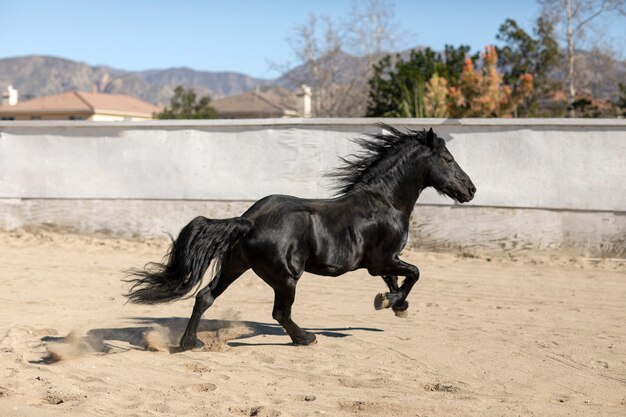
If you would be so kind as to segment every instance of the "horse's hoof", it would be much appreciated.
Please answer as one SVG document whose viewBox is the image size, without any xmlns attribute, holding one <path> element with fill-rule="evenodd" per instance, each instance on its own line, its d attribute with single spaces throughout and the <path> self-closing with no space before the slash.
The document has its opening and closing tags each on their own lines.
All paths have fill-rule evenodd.
<svg viewBox="0 0 626 417">
<path fill-rule="evenodd" d="M 185 351 L 189 350 L 202 348 L 204 345 L 204 343 L 196 337 L 191 338 L 187 338 L 183 337 L 181 340 L 180 347 L 181 351 Z"/>
<path fill-rule="evenodd" d="M 408 301 L 405 300 L 397 303 L 392 308 L 394 312 L 397 317 L 405 318 L 408 317 L 408 311 L 409 305 Z"/>
<path fill-rule="evenodd" d="M 380 310 L 385 308 L 389 308 L 391 306 L 391 302 L 389 300 L 387 296 L 387 293 L 380 293 L 378 294 L 377 294 L 374 300 L 374 306 L 376 310 Z"/>
<path fill-rule="evenodd" d="M 317 342 L 315 334 L 311 333 L 306 333 L 306 335 L 302 338 L 292 341 L 296 345 L 303 345 L 303 346 L 315 344 Z"/>
</svg>

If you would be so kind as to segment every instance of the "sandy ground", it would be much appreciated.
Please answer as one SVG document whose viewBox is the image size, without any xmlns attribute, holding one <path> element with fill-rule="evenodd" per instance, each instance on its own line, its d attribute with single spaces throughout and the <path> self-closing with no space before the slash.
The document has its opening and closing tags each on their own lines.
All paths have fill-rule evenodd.
<svg viewBox="0 0 626 417">
<path fill-rule="evenodd" d="M 626 416 L 626 276 L 623 260 L 463 258 L 444 254 L 406 252 L 403 257 L 420 266 L 422 279 L 411 293 L 409 318 L 398 318 L 389 310 L 375 311 L 372 304 L 375 295 L 385 288 L 382 280 L 358 271 L 339 278 L 303 276 L 294 310 L 294 321 L 318 334 L 317 345 L 297 348 L 271 318 L 272 291 L 250 272 L 237 281 L 204 316 L 201 337 L 208 345 L 203 351 L 176 353 L 175 347 L 191 310 L 192 299 L 155 307 L 125 304 L 121 270 L 162 258 L 165 241 L 141 242 L 48 233 L 0 235 L 0 416 L 150 416 L 173 415 L 198 416 L 444 416 L 461 415 L 490 416 Z"/>
</svg>

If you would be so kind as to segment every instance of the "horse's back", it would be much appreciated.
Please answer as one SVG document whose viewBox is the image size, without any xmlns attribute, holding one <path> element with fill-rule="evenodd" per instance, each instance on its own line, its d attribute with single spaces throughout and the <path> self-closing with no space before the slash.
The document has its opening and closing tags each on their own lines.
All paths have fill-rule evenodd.
<svg viewBox="0 0 626 417">
<path fill-rule="evenodd" d="M 361 236 L 354 231 L 355 211 L 359 210 L 348 201 L 337 199 L 318 200 L 314 199 L 302 199 L 292 196 L 272 195 L 258 201 L 241 216 L 250 220 L 254 226 L 253 232 L 246 238 L 245 250 L 253 269 L 262 269 L 266 266 L 273 266 L 268 271 L 278 266 L 297 276 L 304 270 L 322 275 L 340 275 L 356 268 L 360 262 L 362 245 Z"/>
<path fill-rule="evenodd" d="M 275 216 L 281 214 L 286 214 L 291 212 L 310 211 L 310 210 L 305 203 L 311 200 L 305 200 L 297 197 L 285 195 L 269 195 L 257 201 L 245 212 L 240 216 L 255 223 L 257 219 L 261 220 L 265 217 L 270 216 Z"/>
</svg>

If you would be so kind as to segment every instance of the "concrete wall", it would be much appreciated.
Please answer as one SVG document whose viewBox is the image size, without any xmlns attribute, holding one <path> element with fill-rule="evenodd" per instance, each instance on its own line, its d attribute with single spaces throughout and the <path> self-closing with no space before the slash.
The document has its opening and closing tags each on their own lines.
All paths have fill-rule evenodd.
<svg viewBox="0 0 626 417">
<path fill-rule="evenodd" d="M 67 122 L 1 122 L 0 127 L 0 228 L 34 227 L 45 224 L 83 231 L 107 230 L 117 234 L 151 235 L 163 230 L 176 234 L 181 225 L 197 214 L 221 217 L 240 214 L 252 202 L 268 194 L 286 194 L 317 198 L 331 195 L 329 179 L 321 175 L 338 165 L 338 156 L 345 156 L 357 150 L 349 139 L 378 129 L 373 119 L 272 119 L 268 120 L 162 121 L 123 123 Z M 412 228 L 411 244 L 432 249 L 496 251 L 519 249 L 556 251 L 597 256 L 626 256 L 625 188 L 626 120 L 537 119 L 495 120 L 393 119 L 386 122 L 416 129 L 432 126 L 448 143 L 448 147 L 479 189 L 469 206 L 459 206 L 429 190 L 419 199 Z"/>
</svg>

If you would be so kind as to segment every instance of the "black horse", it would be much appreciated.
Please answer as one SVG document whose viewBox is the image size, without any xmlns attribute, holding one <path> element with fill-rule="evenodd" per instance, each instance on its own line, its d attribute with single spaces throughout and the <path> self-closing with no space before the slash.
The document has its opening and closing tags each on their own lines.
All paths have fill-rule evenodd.
<svg viewBox="0 0 626 417">
<path fill-rule="evenodd" d="M 363 147 L 363 152 L 349 160 L 343 160 L 345 165 L 333 174 L 338 180 L 338 195 L 331 199 L 305 199 L 282 195 L 272 195 L 257 201 L 241 217 L 217 220 L 198 216 L 182 229 L 163 263 L 150 263 L 145 270 L 132 270 L 132 286 L 127 296 L 131 302 L 150 304 L 168 302 L 183 297 L 199 286 L 211 260 L 215 261 L 215 275 L 208 285 L 197 292 L 193 312 L 180 343 L 183 350 L 202 346 L 197 331 L 201 316 L 235 280 L 250 268 L 275 291 L 273 318 L 283 326 L 295 344 L 308 345 L 316 340 L 315 335 L 300 328 L 291 318 L 291 308 L 294 301 L 297 283 L 304 272 L 328 276 L 336 276 L 364 267 L 372 276 L 382 276 L 390 291 L 375 297 L 375 309 L 391 308 L 400 316 L 405 315 L 408 307 L 407 296 L 419 278 L 418 268 L 399 259 L 399 254 L 407 242 L 410 215 L 422 190 L 431 187 L 461 203 L 471 201 L 476 190 L 468 175 L 459 167 L 446 147 L 444 140 L 436 136 L 433 131 L 400 130 L 381 124 L 382 132 L 355 141 Z M 405 276 L 403 283 L 398 285 L 398 276 Z"/>
</svg>

